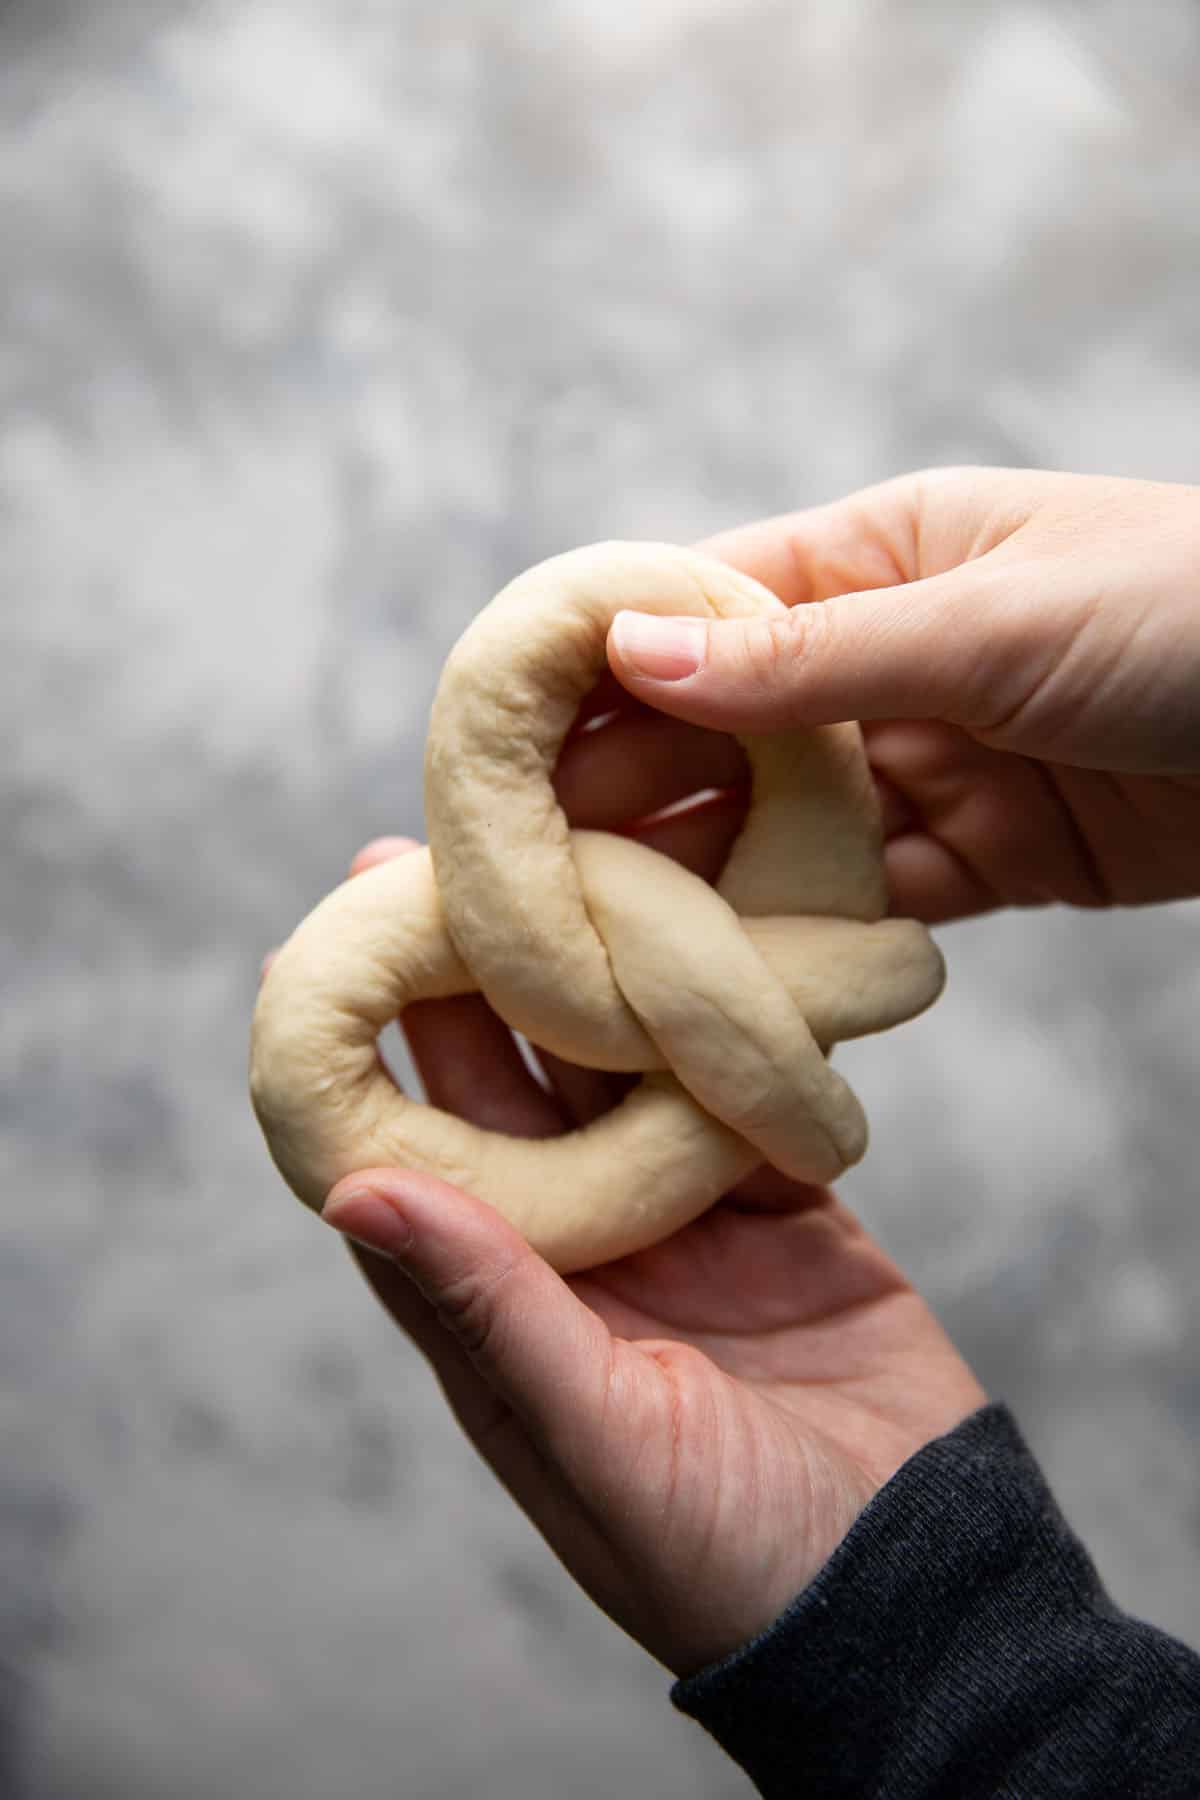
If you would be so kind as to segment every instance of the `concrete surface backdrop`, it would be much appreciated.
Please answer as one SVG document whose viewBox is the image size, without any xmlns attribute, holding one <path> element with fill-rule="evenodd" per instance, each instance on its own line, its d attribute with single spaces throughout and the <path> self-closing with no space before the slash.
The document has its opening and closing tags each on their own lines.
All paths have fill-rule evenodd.
<svg viewBox="0 0 1200 1800">
<path fill-rule="evenodd" d="M 888 4 L 886 0 L 532 0 L 0 0 L 0 692 L 3 917 L 0 1559 L 1 1790 L 22 1800 L 273 1800 L 739 1796 L 747 1784 L 667 1702 L 667 1679 L 582 1599 L 458 1437 L 417 1360 L 372 1309 L 339 1245 L 292 1202 L 270 1169 L 244 1099 L 244 1047 L 258 959 L 336 879 L 366 836 L 420 826 L 418 759 L 436 669 L 465 622 L 509 575 L 545 554 L 605 535 L 687 538 L 921 464 L 975 459 L 1195 480 L 1200 462 L 1200 29 L 1195 5 Z M 1121 1603 L 1200 1643 L 1197 1117 L 1200 912 L 1184 906 L 1140 916 L 1024 915 L 945 931 L 951 990 L 926 1021 L 845 1058 L 874 1116 L 874 1154 L 847 1190 L 935 1302 L 993 1390 L 1010 1399 Z"/>
</svg>

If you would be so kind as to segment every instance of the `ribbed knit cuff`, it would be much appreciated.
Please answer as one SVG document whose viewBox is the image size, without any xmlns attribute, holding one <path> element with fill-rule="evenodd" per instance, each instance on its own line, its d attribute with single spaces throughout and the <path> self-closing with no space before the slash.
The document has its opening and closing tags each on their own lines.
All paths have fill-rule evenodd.
<svg viewBox="0 0 1200 1800">
<path fill-rule="evenodd" d="M 764 1633 L 722 1661 L 673 1686 L 672 1703 L 704 1725 L 765 1794 L 922 1800 L 942 1797 L 1155 1796 L 1162 1800 L 1200 1793 L 1200 1661 L 1176 1641 L 1115 1611 L 1084 1548 L 1068 1529 L 1007 1408 L 991 1404 L 909 1460 L 864 1511 L 825 1568 Z"/>
</svg>

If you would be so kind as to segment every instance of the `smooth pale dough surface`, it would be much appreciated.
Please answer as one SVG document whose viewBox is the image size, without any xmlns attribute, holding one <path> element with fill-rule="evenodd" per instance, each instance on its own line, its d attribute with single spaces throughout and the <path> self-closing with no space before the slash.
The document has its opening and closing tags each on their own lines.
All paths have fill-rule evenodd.
<svg viewBox="0 0 1200 1800">
<path fill-rule="evenodd" d="M 752 775 L 749 815 L 715 889 L 656 852 L 610 833 L 571 831 L 551 789 L 554 764 L 579 704 L 604 669 L 607 629 L 620 607 L 719 618 L 784 610 L 764 588 L 720 564 L 673 546 L 615 543 L 569 552 L 521 575 L 480 614 L 448 658 L 432 713 L 425 765 L 429 847 L 348 880 L 310 914 L 279 953 L 261 990 L 252 1032 L 251 1093 L 274 1159 L 292 1188 L 312 1206 L 353 1169 L 397 1163 L 435 1173 L 495 1205 L 560 1271 L 584 1268 L 650 1245 L 696 1216 L 761 1160 L 812 1182 L 832 1179 L 864 1152 L 867 1127 L 857 1100 L 825 1058 L 833 1042 L 888 1027 L 924 1009 L 942 988 L 942 959 L 921 925 L 883 918 L 885 894 L 876 799 L 856 726 L 742 738 Z M 529 1040 L 588 1067 L 643 1071 L 644 1079 L 610 1115 L 556 1140 L 526 1140 L 483 1130 L 401 1094 L 377 1055 L 378 1033 L 411 1001 L 478 990 Z"/>
</svg>

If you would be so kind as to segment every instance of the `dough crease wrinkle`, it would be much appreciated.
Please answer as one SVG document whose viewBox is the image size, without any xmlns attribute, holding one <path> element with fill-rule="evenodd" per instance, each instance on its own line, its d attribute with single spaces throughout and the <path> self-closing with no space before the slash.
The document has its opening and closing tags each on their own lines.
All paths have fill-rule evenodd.
<svg viewBox="0 0 1200 1800">
<path fill-rule="evenodd" d="M 317 906 L 278 954 L 259 995 L 251 1036 L 251 1094 L 273 1158 L 298 1196 L 318 1207 L 334 1182 L 356 1169 L 396 1163 L 442 1175 L 494 1205 L 562 1272 L 624 1256 L 672 1233 L 765 1159 L 802 1181 L 830 1181 L 864 1153 L 867 1125 L 855 1096 L 826 1059 L 834 1042 L 897 1024 L 929 1006 L 943 985 L 942 958 L 920 924 L 887 918 L 877 798 L 855 724 L 743 737 L 752 787 L 746 820 L 715 889 L 656 851 L 612 833 L 570 830 L 551 787 L 555 763 L 580 702 L 604 669 L 606 632 L 619 608 L 723 618 L 782 612 L 781 602 L 747 577 L 687 549 L 646 543 L 604 543 L 555 557 L 518 577 L 474 620 L 447 660 L 432 710 L 425 765 L 429 846 L 345 882 Z M 613 1113 L 559 1139 L 525 1140 L 483 1130 L 401 1094 L 379 1061 L 377 1034 L 412 1001 L 478 990 L 529 1041 L 579 1064 L 645 1076 Z"/>
</svg>

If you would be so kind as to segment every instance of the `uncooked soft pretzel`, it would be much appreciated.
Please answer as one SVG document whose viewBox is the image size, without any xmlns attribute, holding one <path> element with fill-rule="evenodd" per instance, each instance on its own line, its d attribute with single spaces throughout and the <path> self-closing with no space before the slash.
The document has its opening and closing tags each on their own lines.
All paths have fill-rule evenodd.
<svg viewBox="0 0 1200 1800">
<path fill-rule="evenodd" d="M 426 757 L 427 848 L 373 868 L 338 887 L 306 918 L 278 954 L 262 988 L 254 1022 L 250 1085 L 275 1163 L 302 1200 L 319 1207 L 332 1184 L 352 1170 L 395 1163 L 432 1172 L 494 1204 L 559 1271 L 578 1270 L 643 1248 L 683 1226 L 764 1159 L 799 1179 L 826 1182 L 863 1154 L 867 1127 L 857 1100 L 825 1058 L 834 1041 L 882 1029 L 920 1012 L 941 991 L 942 959 L 921 925 L 887 919 L 876 799 L 856 725 L 743 737 L 752 782 L 748 815 L 715 889 L 662 854 L 617 834 L 570 830 L 551 787 L 556 758 L 581 701 L 604 669 L 607 628 L 618 609 L 725 618 L 783 611 L 775 596 L 727 566 L 673 546 L 611 542 L 559 556 L 518 577 L 477 617 L 448 658 L 433 707 Z M 411 1002 L 477 990 L 529 1041 L 586 1067 L 644 1072 L 644 1078 L 610 1114 L 559 1138 L 532 1141 L 485 1130 L 403 1096 L 378 1057 L 378 1033 Z"/>
</svg>

